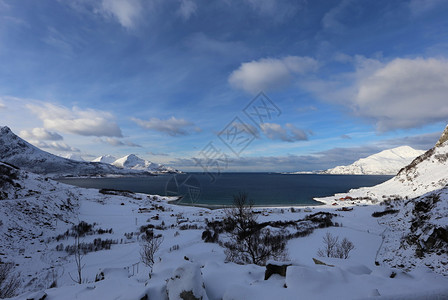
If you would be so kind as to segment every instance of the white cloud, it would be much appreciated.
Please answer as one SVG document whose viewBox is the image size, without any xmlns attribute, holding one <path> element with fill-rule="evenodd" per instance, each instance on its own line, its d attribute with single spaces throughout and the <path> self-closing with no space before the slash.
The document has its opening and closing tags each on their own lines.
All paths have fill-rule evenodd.
<svg viewBox="0 0 448 300">
<path fill-rule="evenodd" d="M 149 151 L 146 153 L 153 156 L 171 156 L 167 153 L 159 152 L 155 152 Z"/>
<path fill-rule="evenodd" d="M 95 141 L 114 146 L 119 146 L 138 147 L 142 147 L 142 146 L 137 144 L 130 141 L 125 140 L 123 141 L 116 138 L 113 138 L 107 137 L 105 138 L 99 138 L 95 139 Z"/>
<path fill-rule="evenodd" d="M 70 152 L 79 152 L 81 151 L 77 148 L 72 147 L 63 142 L 59 141 L 55 141 L 47 142 L 35 140 L 34 140 L 29 141 L 29 142 L 39 148 L 57 150 L 55 151 Z"/>
<path fill-rule="evenodd" d="M 288 142 L 292 142 L 299 141 L 308 140 L 308 134 L 303 130 L 296 127 L 293 124 L 287 123 L 284 129 L 281 125 L 274 123 L 261 123 L 261 129 L 266 136 L 270 139 L 275 140 L 280 140 Z"/>
<path fill-rule="evenodd" d="M 448 108 L 447 104 L 448 86 L 448 60 L 444 59 L 428 58 L 403 59 L 398 58 L 388 62 L 383 62 L 378 59 L 369 59 L 355 55 L 353 61 L 355 72 L 339 74 L 333 79 L 301 81 L 301 87 L 314 93 L 324 100 L 342 105 L 355 115 L 375 124 L 378 132 L 383 132 L 400 129 L 416 128 L 437 122 L 448 120 Z"/>
<path fill-rule="evenodd" d="M 0 109 L 5 109 L 6 107 L 6 105 L 1 102 L 0 103 Z"/>
<path fill-rule="evenodd" d="M 321 21 L 323 28 L 330 31 L 335 32 L 341 32 L 346 28 L 344 24 L 340 21 L 340 19 L 344 19 L 344 14 L 347 8 L 351 6 L 353 4 L 351 0 L 343 0 L 336 6 L 328 11 L 324 16 Z"/>
<path fill-rule="evenodd" d="M 140 16 L 142 9 L 141 0 L 102 0 L 100 12 L 107 16 L 116 18 L 119 23 L 124 27 L 128 29 L 132 29 L 136 24 Z"/>
<path fill-rule="evenodd" d="M 186 20 L 188 20 L 191 16 L 195 14 L 197 10 L 197 6 L 195 2 L 191 0 L 180 0 L 180 6 L 178 10 L 178 14 L 179 14 Z"/>
<path fill-rule="evenodd" d="M 20 132 L 20 136 L 25 139 L 30 140 L 45 140 L 56 141 L 61 140 L 64 138 L 62 136 L 55 132 L 50 132 L 43 128 L 34 128 L 31 130 L 23 130 Z"/>
<path fill-rule="evenodd" d="M 244 2 L 248 4 L 253 10 L 262 16 L 270 18 L 267 21 L 273 20 L 276 22 L 282 22 L 293 16 L 297 11 L 305 7 L 307 1 L 292 1 L 294 2 L 271 0 L 245 0 Z M 241 2 L 241 0 L 236 1 Z"/>
<path fill-rule="evenodd" d="M 201 32 L 193 34 L 186 39 L 186 45 L 191 49 L 196 52 L 206 52 L 207 54 L 214 53 L 218 55 L 224 55 L 227 57 L 230 55 L 240 56 L 244 53 L 248 53 L 248 50 L 244 44 L 244 43 L 237 41 L 233 41 L 219 40 L 208 36 Z"/>
<path fill-rule="evenodd" d="M 409 7 L 412 15 L 417 16 L 421 15 L 435 8 L 436 7 L 440 4 L 447 3 L 443 0 L 411 0 L 409 3 Z"/>
<path fill-rule="evenodd" d="M 43 102 L 25 105 L 29 109 L 41 119 L 45 128 L 85 136 L 93 136 L 122 137 L 121 130 L 113 119 L 113 116 L 109 113 L 91 109 L 87 109 L 83 110 L 79 108 L 75 107 L 71 109 L 65 107 Z"/>
<path fill-rule="evenodd" d="M 192 131 L 200 133 L 201 129 L 193 125 L 195 124 L 184 119 L 178 119 L 174 117 L 170 117 L 172 118 L 166 120 L 162 120 L 157 118 L 151 118 L 148 122 L 137 118 L 132 118 L 132 120 L 142 127 L 146 129 L 154 130 L 160 132 L 169 134 L 171 136 L 176 136 L 189 135 Z"/>
<path fill-rule="evenodd" d="M 427 124 L 448 119 L 448 107 L 447 103 L 448 87 L 448 61 L 443 59 L 428 59 L 418 58 L 416 59 L 396 59 L 384 65 L 368 76 L 361 77 L 357 84 L 357 92 L 353 100 L 356 113 L 361 116 L 373 119 L 379 131 L 420 127 Z"/>
<path fill-rule="evenodd" d="M 280 59 L 266 58 L 255 61 L 244 63 L 236 70 L 232 72 L 228 80 L 231 85 L 235 88 L 242 89 L 248 92 L 253 93 L 274 89 L 286 86 L 290 83 L 293 78 L 293 75 L 302 74 L 316 71 L 318 68 L 318 63 L 315 59 L 308 57 L 288 56 Z"/>
</svg>

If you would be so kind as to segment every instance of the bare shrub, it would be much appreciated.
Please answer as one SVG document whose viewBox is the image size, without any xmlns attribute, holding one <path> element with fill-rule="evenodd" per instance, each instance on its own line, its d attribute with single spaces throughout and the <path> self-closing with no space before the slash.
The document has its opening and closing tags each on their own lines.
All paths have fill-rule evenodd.
<svg viewBox="0 0 448 300">
<path fill-rule="evenodd" d="M 78 278 L 73 278 L 71 274 L 69 273 L 70 278 L 75 282 L 79 284 L 83 283 L 82 275 L 82 271 L 85 266 L 82 261 L 84 256 L 81 249 L 80 244 L 80 240 L 79 235 L 75 237 L 74 247 L 75 265 L 76 263 L 77 274 Z"/>
<path fill-rule="evenodd" d="M 328 232 L 323 238 L 324 248 L 319 248 L 317 254 L 318 256 L 323 257 L 329 257 L 345 259 L 349 258 L 349 253 L 355 248 L 353 243 L 346 238 L 339 242 L 339 237 L 335 236 Z"/>
<path fill-rule="evenodd" d="M 9 298 L 15 296 L 17 290 L 20 286 L 20 283 L 19 278 L 17 275 L 13 274 L 14 264 L 12 263 L 3 263 L 0 259 L 0 297 L 1 299 L 5 298 Z"/>
<path fill-rule="evenodd" d="M 349 257 L 349 253 L 355 248 L 353 243 L 346 238 L 344 238 L 337 248 L 337 257 L 339 258 L 346 259 Z"/>
<path fill-rule="evenodd" d="M 285 251 L 286 241 L 285 237 L 273 235 L 269 229 L 263 229 L 256 221 L 257 217 L 253 210 L 253 204 L 248 200 L 248 196 L 244 192 L 234 196 L 234 206 L 226 210 L 226 225 L 229 236 L 229 240 L 223 244 L 227 248 L 225 252 L 228 260 L 238 263 L 252 263 L 260 265 L 264 265 L 268 259 L 285 259 L 286 255 Z"/>
<path fill-rule="evenodd" d="M 153 266 L 155 262 L 155 253 L 157 252 L 161 245 L 163 241 L 163 237 L 161 235 L 157 236 L 154 235 L 152 231 L 149 233 L 145 234 L 142 239 L 140 255 L 141 255 L 141 259 L 144 264 L 150 268 L 149 278 L 151 278 L 152 274 Z"/>
</svg>

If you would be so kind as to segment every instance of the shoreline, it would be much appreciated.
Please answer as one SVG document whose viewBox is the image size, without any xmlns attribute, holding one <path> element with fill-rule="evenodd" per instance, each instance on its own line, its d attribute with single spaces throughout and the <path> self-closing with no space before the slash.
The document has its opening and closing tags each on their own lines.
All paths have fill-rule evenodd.
<svg viewBox="0 0 448 300">
<path fill-rule="evenodd" d="M 219 209 L 223 209 L 231 207 L 233 205 L 214 204 L 192 203 L 184 202 L 185 203 L 179 202 L 182 198 L 182 196 L 179 196 L 178 199 L 170 200 L 167 201 L 168 204 L 180 206 L 193 207 L 204 208 L 212 210 Z M 297 204 L 289 205 L 285 204 L 285 205 L 278 204 L 268 205 L 253 205 L 252 207 L 256 209 L 273 208 L 289 208 L 293 207 L 294 208 L 317 207 L 328 205 L 327 203 L 320 201 L 314 199 L 314 198 L 312 199 L 318 203 L 314 204 Z"/>
</svg>

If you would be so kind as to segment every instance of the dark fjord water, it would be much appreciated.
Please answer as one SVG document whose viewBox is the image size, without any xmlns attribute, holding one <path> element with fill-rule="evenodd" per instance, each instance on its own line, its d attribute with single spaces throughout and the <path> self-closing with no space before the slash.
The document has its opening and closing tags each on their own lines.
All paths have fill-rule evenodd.
<svg viewBox="0 0 448 300">
<path fill-rule="evenodd" d="M 376 176 L 352 175 L 331 175 L 301 174 L 297 175 L 272 173 L 227 173 L 217 174 L 214 179 L 209 175 L 198 173 L 125 178 L 78 178 L 62 179 L 58 181 L 81 187 L 103 189 L 101 188 L 124 190 L 142 193 L 170 196 L 183 196 L 180 204 L 192 204 L 212 206 L 228 205 L 232 203 L 232 196 L 240 192 L 246 192 L 255 205 L 264 206 L 316 205 L 320 204 L 312 199 L 316 197 L 322 197 L 345 192 L 353 188 L 372 186 L 383 182 L 393 177 L 381 175 Z"/>
</svg>

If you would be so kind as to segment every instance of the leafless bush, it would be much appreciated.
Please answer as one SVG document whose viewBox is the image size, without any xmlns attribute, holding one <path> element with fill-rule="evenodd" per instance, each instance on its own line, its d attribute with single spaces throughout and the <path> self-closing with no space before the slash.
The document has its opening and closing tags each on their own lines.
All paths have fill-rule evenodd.
<svg viewBox="0 0 448 300">
<path fill-rule="evenodd" d="M 340 258 L 346 259 L 349 257 L 349 253 L 355 248 L 354 244 L 346 238 L 345 237 L 339 245 L 338 244 L 337 253 L 337 257 Z"/>
<path fill-rule="evenodd" d="M 333 236 L 331 233 L 327 232 L 323 238 L 324 246 L 323 250 L 322 248 L 318 249 L 317 255 L 321 257 L 329 257 L 346 259 L 349 257 L 349 253 L 355 248 L 353 243 L 346 238 L 339 242 L 339 237 Z"/>
<path fill-rule="evenodd" d="M 16 292 L 20 285 L 19 277 L 17 275 L 13 274 L 14 264 L 12 263 L 4 263 L 0 261 L 0 297 L 1 299 L 5 298 L 9 298 L 15 296 Z"/>
<path fill-rule="evenodd" d="M 155 236 L 152 232 L 144 235 L 142 239 L 140 255 L 141 255 L 141 259 L 144 264 L 150 268 L 149 278 L 150 277 L 151 278 L 152 273 L 152 269 L 155 262 L 155 254 L 158 250 L 163 241 L 163 237 L 161 235 L 157 236 Z"/>
<path fill-rule="evenodd" d="M 283 237 L 273 235 L 270 230 L 264 229 L 256 221 L 257 217 L 254 213 L 252 203 L 248 200 L 248 196 L 244 192 L 234 196 L 234 206 L 226 210 L 227 233 L 229 231 L 229 240 L 223 244 L 227 248 L 225 252 L 228 260 L 238 263 L 252 263 L 260 265 L 264 265 L 268 259 L 285 259 L 286 255 L 285 251 L 286 241 Z"/>
<path fill-rule="evenodd" d="M 84 256 L 82 252 L 82 250 L 80 246 L 80 239 L 78 235 L 77 237 L 76 235 L 73 249 L 74 249 L 75 262 L 77 271 L 77 274 L 78 278 L 73 278 L 71 274 L 69 273 L 70 278 L 75 282 L 79 284 L 83 283 L 82 275 L 82 271 L 85 266 L 86 265 L 82 263 Z"/>
</svg>

